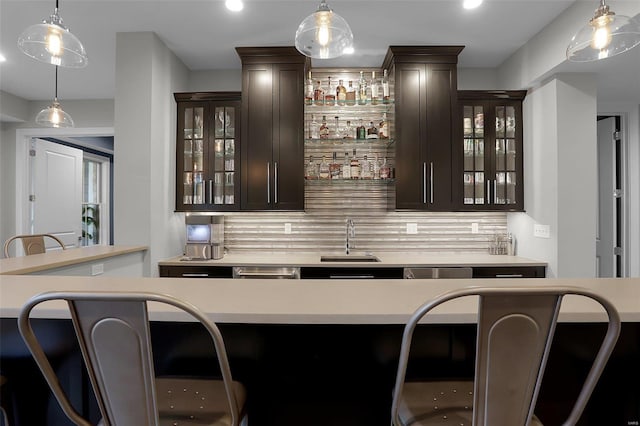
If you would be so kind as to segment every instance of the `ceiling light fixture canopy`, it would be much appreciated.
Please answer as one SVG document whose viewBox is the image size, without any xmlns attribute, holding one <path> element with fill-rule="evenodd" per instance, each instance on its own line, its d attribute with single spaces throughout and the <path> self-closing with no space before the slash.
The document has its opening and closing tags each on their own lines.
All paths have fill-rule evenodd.
<svg viewBox="0 0 640 426">
<path fill-rule="evenodd" d="M 74 127 L 74 123 L 72 117 L 62 109 L 57 97 L 58 79 L 58 65 L 55 68 L 55 95 L 53 103 L 39 112 L 35 119 L 36 123 L 46 127 L 61 128 Z"/>
<path fill-rule="evenodd" d="M 605 4 L 605 0 L 600 0 L 600 5 L 596 10 L 593 18 L 574 35 L 566 51 L 567 60 L 575 62 L 588 62 L 608 58 L 625 52 L 640 44 L 640 24 L 633 19 L 622 15 L 617 15 Z"/>
<path fill-rule="evenodd" d="M 325 0 L 322 0 L 317 10 L 302 21 L 296 32 L 295 39 L 295 45 L 298 51 L 309 57 L 317 59 L 329 59 L 339 57 L 345 54 L 345 50 L 353 49 L 353 34 L 347 22 L 339 15 L 329 8 Z"/>
<path fill-rule="evenodd" d="M 18 38 L 18 46 L 22 52 L 28 56 L 40 61 L 58 66 L 73 68 L 81 68 L 87 65 L 87 56 L 84 47 L 77 37 L 69 31 L 67 27 L 63 25 L 62 19 L 58 13 L 58 0 L 56 0 L 56 5 L 52 15 L 41 23 L 29 26 Z"/>
</svg>

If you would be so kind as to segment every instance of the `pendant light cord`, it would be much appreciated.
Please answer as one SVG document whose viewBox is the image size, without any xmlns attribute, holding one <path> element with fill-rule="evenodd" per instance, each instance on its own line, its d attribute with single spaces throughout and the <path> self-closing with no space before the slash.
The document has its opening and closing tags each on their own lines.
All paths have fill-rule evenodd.
<svg viewBox="0 0 640 426">
<path fill-rule="evenodd" d="M 57 102 L 58 84 L 58 67 L 56 64 L 55 69 L 55 96 L 54 98 Z"/>
</svg>

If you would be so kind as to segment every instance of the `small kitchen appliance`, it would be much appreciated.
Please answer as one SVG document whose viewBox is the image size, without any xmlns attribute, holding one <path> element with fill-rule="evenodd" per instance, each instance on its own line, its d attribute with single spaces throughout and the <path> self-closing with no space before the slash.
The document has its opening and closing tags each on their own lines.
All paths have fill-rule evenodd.
<svg viewBox="0 0 640 426">
<path fill-rule="evenodd" d="M 185 218 L 186 226 L 186 239 L 185 256 L 190 259 L 196 260 L 219 259 L 224 256 L 224 216 L 198 216 L 190 215 Z"/>
</svg>

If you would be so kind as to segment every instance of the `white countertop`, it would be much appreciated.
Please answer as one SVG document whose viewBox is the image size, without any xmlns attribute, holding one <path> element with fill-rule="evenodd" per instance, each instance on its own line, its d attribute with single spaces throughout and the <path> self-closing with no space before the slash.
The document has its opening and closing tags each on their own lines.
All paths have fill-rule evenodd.
<svg viewBox="0 0 640 426">
<path fill-rule="evenodd" d="M 585 287 L 606 297 L 616 306 L 624 322 L 640 322 L 640 278 L 608 279 L 553 279 L 395 280 L 255 280 L 160 278 L 88 277 L 32 276 L 0 276 L 0 316 L 11 318 L 17 317 L 20 308 L 32 295 L 45 291 L 56 290 L 151 291 L 169 294 L 192 303 L 209 315 L 214 321 L 229 323 L 302 324 L 403 324 L 420 304 L 448 290 L 466 286 L 547 286 L 568 285 Z M 607 317 L 595 302 L 574 296 L 566 296 L 559 318 L 560 322 L 602 322 Z M 471 323 L 476 321 L 477 299 L 470 297 L 449 303 L 429 314 L 427 320 L 434 323 Z M 173 321 L 190 321 L 189 317 L 165 306 L 153 304 L 149 307 L 152 320 Z M 66 304 L 49 303 L 36 312 L 36 316 L 47 318 L 61 318 L 67 316 Z"/>
<path fill-rule="evenodd" d="M 371 253 L 379 258 L 381 262 L 320 262 L 321 255 L 343 255 L 344 252 L 313 253 L 297 252 L 288 253 L 284 252 L 270 252 L 258 251 L 250 253 L 230 253 L 217 260 L 181 260 L 184 256 L 179 256 L 159 262 L 159 265 L 170 266 L 200 265 L 217 266 L 285 266 L 299 267 L 322 266 L 332 266 L 405 267 L 483 266 L 547 266 L 546 262 L 534 260 L 516 256 L 498 255 L 490 255 L 486 253 L 444 253 L 378 252 Z M 358 252 L 353 255 L 361 255 L 365 253 Z"/>
<path fill-rule="evenodd" d="M 78 264 L 141 251 L 147 250 L 147 246 L 116 246 L 96 245 L 94 246 L 74 248 L 63 250 L 50 251 L 46 253 L 27 256 L 0 259 L 0 275 L 17 275 L 26 274 Z"/>
</svg>

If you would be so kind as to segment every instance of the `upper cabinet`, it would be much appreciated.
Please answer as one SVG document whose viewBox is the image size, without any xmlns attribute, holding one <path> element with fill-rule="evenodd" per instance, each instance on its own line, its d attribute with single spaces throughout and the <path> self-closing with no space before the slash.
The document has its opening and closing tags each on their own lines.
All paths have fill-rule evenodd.
<svg viewBox="0 0 640 426">
<path fill-rule="evenodd" d="M 242 62 L 242 122 L 243 148 L 241 154 L 242 179 L 241 186 L 241 209 L 246 210 L 304 210 L 304 81 L 305 71 L 309 64 L 309 59 L 301 54 L 293 47 L 270 47 L 268 48 L 236 48 Z"/>
<path fill-rule="evenodd" d="M 216 92 L 214 93 L 176 93 L 178 119 L 176 145 L 176 211 L 224 211 L 237 210 L 240 205 L 240 176 L 237 167 L 239 163 L 240 127 L 240 92 Z"/>
<path fill-rule="evenodd" d="M 452 171 L 454 123 L 457 116 L 457 61 L 463 46 L 390 46 L 382 68 L 390 70 L 390 76 L 395 80 L 395 161 L 396 209 L 431 210 L 451 210 L 453 206 L 452 185 L 453 178 Z"/>
<path fill-rule="evenodd" d="M 527 91 L 458 91 L 459 106 L 458 127 L 455 152 L 457 153 L 455 184 L 456 208 L 466 210 L 496 210 L 521 211 L 524 207 L 523 176 L 522 103 Z"/>
</svg>

